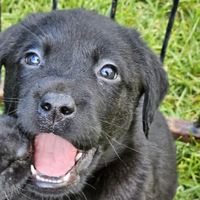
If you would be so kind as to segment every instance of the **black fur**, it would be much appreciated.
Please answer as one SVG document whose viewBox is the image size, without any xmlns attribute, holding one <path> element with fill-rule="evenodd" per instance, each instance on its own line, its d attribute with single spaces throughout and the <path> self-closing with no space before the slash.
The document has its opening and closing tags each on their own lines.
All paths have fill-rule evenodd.
<svg viewBox="0 0 200 200">
<path fill-rule="evenodd" d="M 78 9 L 63 11 L 55 11 L 43 14 L 32 14 L 20 23 L 9 28 L 0 35 L 0 62 L 6 67 L 6 74 L 4 91 L 5 107 L 5 116 L 0 117 L 0 144 L 3 148 L 0 152 L 1 157 L 0 168 L 0 199 L 21 199 L 49 199 L 94 200 L 172 200 L 175 193 L 177 184 L 176 161 L 176 154 L 173 139 L 163 116 L 156 110 L 167 92 L 168 86 L 167 76 L 158 57 L 151 51 L 141 39 L 137 31 L 120 26 L 110 19 L 92 12 Z M 80 182 L 67 187 L 54 189 L 39 188 L 30 182 L 30 166 L 33 162 L 31 155 L 27 157 L 30 145 L 37 134 L 51 132 L 66 139 L 79 149 L 88 150 L 94 147 L 98 149 L 91 163 L 88 168 L 80 173 Z M 66 94 L 73 98 L 76 109 L 72 116 L 58 122 L 55 126 L 51 125 L 51 117 L 42 116 L 38 109 L 41 99 L 49 92 Z M 116 65 L 118 76 L 114 79 L 106 79 L 101 76 L 100 71 L 105 64 Z M 25 63 L 25 55 L 31 51 L 37 52 L 42 62 L 40 66 L 30 66 Z M 149 134 L 149 140 L 144 136 Z M 4 151 L 4 146 L 10 151 Z"/>
</svg>

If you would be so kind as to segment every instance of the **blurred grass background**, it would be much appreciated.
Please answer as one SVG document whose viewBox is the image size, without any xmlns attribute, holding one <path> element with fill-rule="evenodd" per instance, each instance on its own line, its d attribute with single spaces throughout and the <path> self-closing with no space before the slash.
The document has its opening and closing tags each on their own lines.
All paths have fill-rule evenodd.
<svg viewBox="0 0 200 200">
<path fill-rule="evenodd" d="M 159 109 L 166 115 L 193 121 L 197 120 L 200 113 L 200 0 L 180 0 L 179 6 L 165 59 L 164 67 L 168 74 L 171 87 L 165 99 Z M 160 53 L 169 16 L 172 5 L 172 0 L 118 0 L 116 20 L 121 25 L 135 28 L 140 32 L 142 37 L 155 52 L 159 55 Z M 179 175 L 179 185 L 174 200 L 200 200 L 200 145 L 194 141 L 195 146 L 176 141 L 177 151 L 177 160 Z M 17 23 L 30 13 L 43 12 L 47 12 L 51 10 L 52 3 L 51 0 L 2 0 L 2 30 L 4 30 L 12 25 Z M 65 9 L 81 7 L 90 10 L 95 10 L 99 13 L 109 17 L 111 4 L 111 0 L 75 0 L 58 0 L 58 9 Z M 3 109 L 1 105 L 1 114 Z"/>
</svg>

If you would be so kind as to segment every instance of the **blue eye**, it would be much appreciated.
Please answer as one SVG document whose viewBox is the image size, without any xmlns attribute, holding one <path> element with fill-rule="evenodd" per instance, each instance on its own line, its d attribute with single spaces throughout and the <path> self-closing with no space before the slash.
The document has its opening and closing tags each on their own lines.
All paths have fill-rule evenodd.
<svg viewBox="0 0 200 200">
<path fill-rule="evenodd" d="M 105 65 L 100 71 L 100 75 L 105 78 L 110 79 L 115 79 L 117 76 L 117 72 L 116 68 L 112 65 L 108 64 L 110 65 Z"/>
<path fill-rule="evenodd" d="M 34 53 L 30 53 L 26 55 L 28 56 L 25 57 L 25 61 L 28 65 L 32 65 L 36 66 L 40 64 L 41 63 L 40 59 L 38 55 Z"/>
</svg>

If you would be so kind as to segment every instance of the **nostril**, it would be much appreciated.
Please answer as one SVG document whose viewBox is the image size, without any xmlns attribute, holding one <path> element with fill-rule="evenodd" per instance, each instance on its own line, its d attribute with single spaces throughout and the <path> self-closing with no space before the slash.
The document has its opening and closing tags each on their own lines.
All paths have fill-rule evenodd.
<svg viewBox="0 0 200 200">
<path fill-rule="evenodd" d="M 62 113 L 64 115 L 68 115 L 74 112 L 75 108 L 74 107 L 62 106 L 60 109 L 60 113 Z"/>
<path fill-rule="evenodd" d="M 52 93 L 54 92 L 49 92 L 44 95 L 39 103 L 39 109 L 38 111 L 42 116 L 47 117 L 47 116 L 51 117 L 53 116 L 60 119 L 62 118 L 69 117 L 67 116 L 75 112 L 76 108 L 76 105 L 74 100 L 70 95 L 64 94 Z"/>
<path fill-rule="evenodd" d="M 51 104 L 47 102 L 43 102 L 41 105 L 41 108 L 45 111 L 50 111 L 52 106 L 51 105 Z"/>
</svg>

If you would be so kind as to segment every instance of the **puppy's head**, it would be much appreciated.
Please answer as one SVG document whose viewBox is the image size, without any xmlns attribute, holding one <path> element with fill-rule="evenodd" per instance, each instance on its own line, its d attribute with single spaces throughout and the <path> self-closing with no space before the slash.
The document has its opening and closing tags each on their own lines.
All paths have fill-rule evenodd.
<svg viewBox="0 0 200 200">
<path fill-rule="evenodd" d="M 138 32 L 120 26 L 111 20 L 93 12 L 77 9 L 65 11 L 59 11 L 48 13 L 31 15 L 20 23 L 11 27 L 0 35 L 0 60 L 6 69 L 4 93 L 5 103 L 5 112 L 17 118 L 20 131 L 29 137 L 34 139 L 33 146 L 35 153 L 35 164 L 36 170 L 32 167 L 31 186 L 24 186 L 29 190 L 43 196 L 59 196 L 72 193 L 78 193 L 84 186 L 84 182 L 92 172 L 103 166 L 102 157 L 107 163 L 116 158 L 112 155 L 112 140 L 122 142 L 135 123 L 135 114 L 140 98 L 144 93 L 144 100 L 142 117 L 144 133 L 147 135 L 154 113 L 166 93 L 168 86 L 167 78 L 159 60 L 140 38 Z M 41 152 L 48 152 L 53 145 L 52 153 L 58 158 L 54 164 L 51 159 L 47 159 Z M 55 166 L 53 170 L 48 169 L 49 164 Z M 46 164 L 41 164 L 41 159 L 45 160 Z M 43 144 L 52 144 L 50 148 Z M 67 160 L 60 163 L 59 159 Z M 10 99 L 16 100 L 8 103 Z M 73 148 L 73 152 L 68 151 Z M 62 143 L 64 147 L 60 148 Z"/>
</svg>

